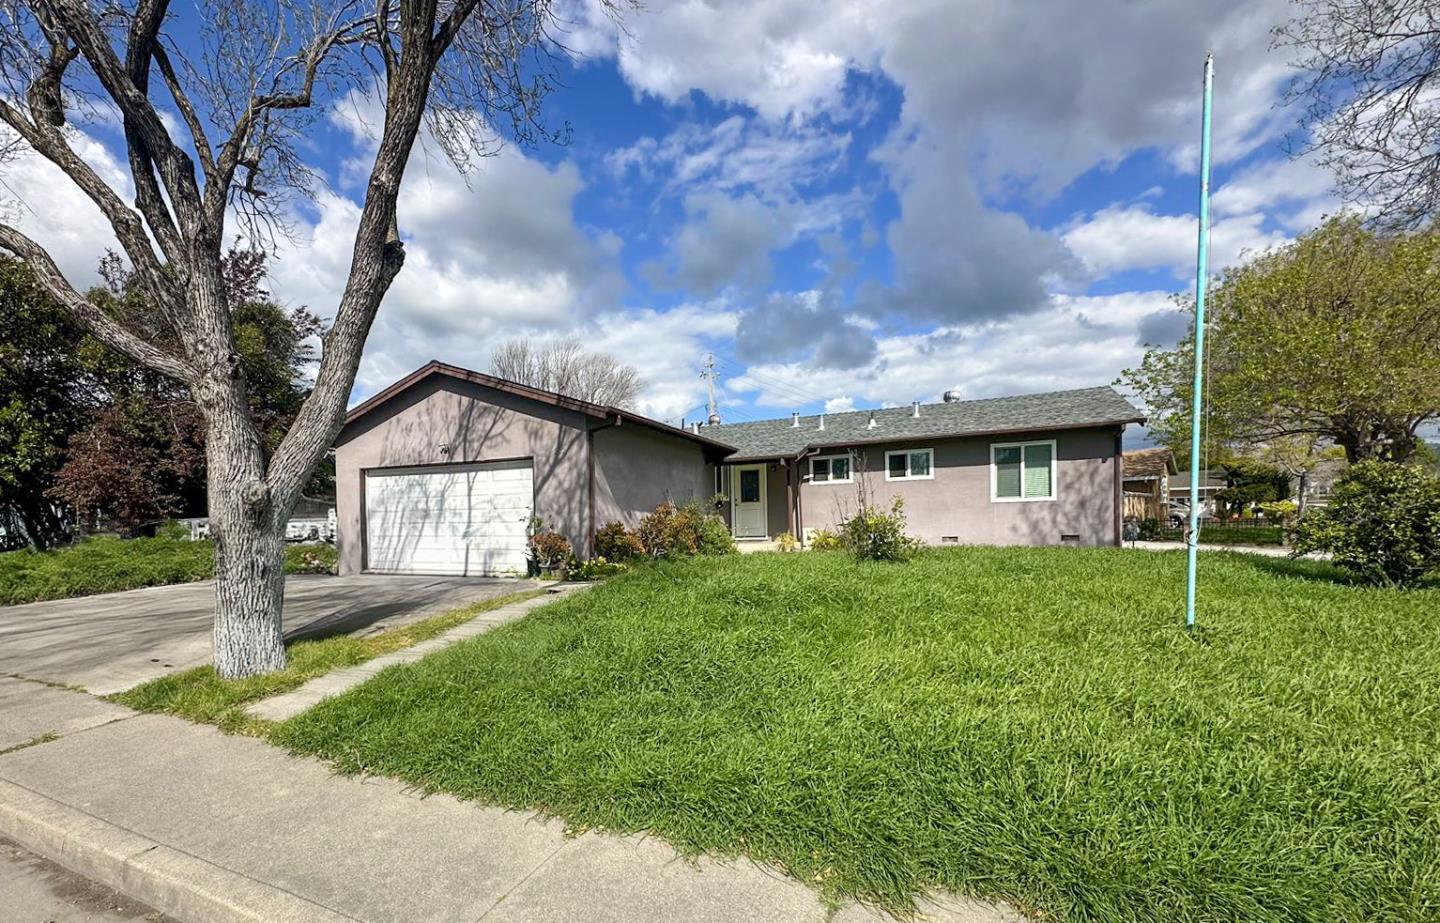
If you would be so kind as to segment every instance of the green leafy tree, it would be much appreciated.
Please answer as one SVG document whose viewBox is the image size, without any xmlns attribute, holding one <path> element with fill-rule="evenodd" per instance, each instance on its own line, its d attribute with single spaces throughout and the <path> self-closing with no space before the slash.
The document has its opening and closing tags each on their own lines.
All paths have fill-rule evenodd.
<svg viewBox="0 0 1440 923">
<path fill-rule="evenodd" d="M 17 261 L 0 258 L 0 533 L 0 548 L 29 545 L 42 550 L 69 538 L 72 522 L 49 494 L 71 438 L 87 424 L 96 402 L 93 377 L 76 344 L 86 338 L 78 324 L 38 285 L 29 270 Z"/>
<path fill-rule="evenodd" d="M 1419 428 L 1440 417 L 1440 233 L 1435 230 L 1399 235 L 1378 234 L 1353 217 L 1338 217 L 1293 242 L 1226 271 L 1213 289 L 1207 334 L 1206 453 L 1213 459 L 1228 450 L 1244 453 L 1279 440 L 1298 438 L 1340 446 L 1351 463 L 1372 458 L 1405 462 L 1417 450 Z M 1173 448 L 1189 446 L 1193 341 L 1189 336 L 1174 349 L 1150 348 L 1138 368 L 1125 370 L 1120 380 L 1150 407 L 1157 436 Z"/>
<path fill-rule="evenodd" d="M 85 336 L 73 349 L 105 397 L 84 428 L 71 437 L 51 494 L 78 512 L 88 522 L 99 521 L 128 533 L 176 515 L 203 515 L 207 504 L 204 418 L 186 387 Z M 222 264 L 228 299 L 232 306 L 238 365 L 243 372 L 251 413 L 268 451 L 273 451 L 302 404 L 307 391 L 305 373 L 314 360 L 313 342 L 323 330 L 320 320 L 302 307 L 288 311 L 271 301 L 264 290 L 265 254 L 236 248 L 229 251 Z M 90 300 L 128 326 L 152 317 L 147 339 L 164 347 L 177 341 L 177 334 L 166 325 L 154 321 L 143 292 L 115 254 L 108 255 L 100 264 L 107 288 L 89 293 Z M 322 481 L 333 466 L 321 466 L 312 481 Z"/>
</svg>

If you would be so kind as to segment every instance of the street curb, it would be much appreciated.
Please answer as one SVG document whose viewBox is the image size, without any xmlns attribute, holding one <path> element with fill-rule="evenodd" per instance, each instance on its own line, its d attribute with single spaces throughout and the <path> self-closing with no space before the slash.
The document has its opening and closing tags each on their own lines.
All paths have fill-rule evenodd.
<svg viewBox="0 0 1440 923">
<path fill-rule="evenodd" d="M 354 918 L 148 838 L 0 778 L 0 833 L 26 848 L 88 878 L 187 923 L 357 923 Z"/>
</svg>

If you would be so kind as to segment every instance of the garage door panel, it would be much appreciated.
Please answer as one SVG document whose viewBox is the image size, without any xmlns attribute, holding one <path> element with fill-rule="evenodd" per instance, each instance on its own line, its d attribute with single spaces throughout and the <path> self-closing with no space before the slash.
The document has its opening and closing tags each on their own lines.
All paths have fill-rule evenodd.
<svg viewBox="0 0 1440 923">
<path fill-rule="evenodd" d="M 458 467 L 400 469 L 366 474 L 366 517 L 367 567 L 376 572 L 460 575 L 524 572 L 527 528 L 533 513 L 533 472 L 528 461 Z"/>
</svg>

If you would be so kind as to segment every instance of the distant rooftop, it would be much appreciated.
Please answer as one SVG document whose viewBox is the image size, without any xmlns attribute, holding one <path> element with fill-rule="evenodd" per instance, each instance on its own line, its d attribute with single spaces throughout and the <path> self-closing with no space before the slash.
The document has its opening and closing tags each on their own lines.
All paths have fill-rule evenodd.
<svg viewBox="0 0 1440 923">
<path fill-rule="evenodd" d="M 751 422 L 702 426 L 700 433 L 733 446 L 739 451 L 728 460 L 794 456 L 809 448 L 959 436 L 1017 433 L 1143 422 L 1145 416 L 1111 387 L 1092 388 L 954 402 L 924 403 L 915 417 L 912 406 L 801 416 L 797 427 L 792 417 Z"/>
</svg>

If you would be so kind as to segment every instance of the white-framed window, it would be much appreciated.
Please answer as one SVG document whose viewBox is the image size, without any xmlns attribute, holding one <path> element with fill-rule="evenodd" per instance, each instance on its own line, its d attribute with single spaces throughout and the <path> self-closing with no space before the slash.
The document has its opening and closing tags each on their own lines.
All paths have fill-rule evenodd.
<svg viewBox="0 0 1440 923">
<path fill-rule="evenodd" d="M 992 502 L 1048 501 L 1056 499 L 1056 440 L 1041 440 L 1028 442 L 991 444 L 991 474 Z"/>
<path fill-rule="evenodd" d="M 886 451 L 886 481 L 933 479 L 933 449 L 929 448 Z"/>
<path fill-rule="evenodd" d="M 853 483 L 852 459 L 849 453 L 844 454 L 812 457 L 810 461 L 810 482 L 818 484 L 846 484 Z"/>
</svg>

